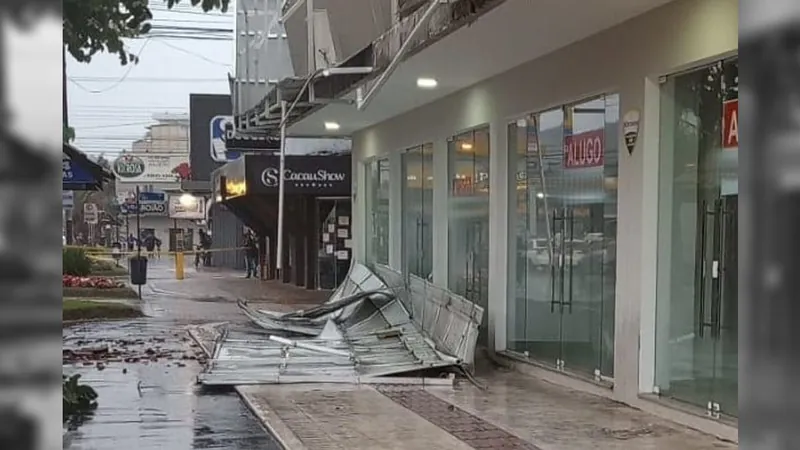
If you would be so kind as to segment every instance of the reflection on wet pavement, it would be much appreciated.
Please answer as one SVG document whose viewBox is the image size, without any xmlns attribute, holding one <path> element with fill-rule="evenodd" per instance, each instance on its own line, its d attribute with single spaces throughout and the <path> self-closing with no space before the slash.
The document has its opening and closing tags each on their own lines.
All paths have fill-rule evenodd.
<svg viewBox="0 0 800 450">
<path fill-rule="evenodd" d="M 109 358 L 99 368 L 94 360 L 90 366 L 82 360 L 77 363 L 64 365 L 64 374 L 81 373 L 83 382 L 91 386 L 99 393 L 99 406 L 93 418 L 68 436 L 66 448 L 74 450 L 115 449 L 119 450 L 150 449 L 186 450 L 193 449 L 277 449 L 281 448 L 250 413 L 235 393 L 203 393 L 196 384 L 196 376 L 202 366 L 193 357 L 195 350 L 183 331 L 167 322 L 141 319 L 135 321 L 86 324 L 64 329 L 64 348 L 80 355 L 91 349 L 99 349 L 110 345 Z M 114 358 L 115 353 L 127 355 L 122 358 Z"/>
</svg>

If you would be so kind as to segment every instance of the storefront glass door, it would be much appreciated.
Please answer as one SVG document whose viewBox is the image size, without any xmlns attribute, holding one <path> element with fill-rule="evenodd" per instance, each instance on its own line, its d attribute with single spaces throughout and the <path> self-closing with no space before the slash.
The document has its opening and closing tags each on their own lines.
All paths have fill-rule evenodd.
<svg viewBox="0 0 800 450">
<path fill-rule="evenodd" d="M 450 290 L 485 308 L 488 308 L 488 253 L 490 241 L 489 236 L 489 131 L 488 127 L 458 135 L 448 141 L 448 161 L 450 185 L 448 220 L 448 281 Z M 485 346 L 488 342 L 486 320 L 481 325 L 478 344 Z"/>
<path fill-rule="evenodd" d="M 404 273 L 418 276 L 427 280 L 431 280 L 432 270 L 432 248 L 433 168 L 433 148 L 431 143 L 422 146 L 411 148 L 402 154 L 403 183 L 401 192 L 402 198 L 402 265 Z"/>
<path fill-rule="evenodd" d="M 656 375 L 657 392 L 664 396 L 706 408 L 710 415 L 738 415 L 738 69 L 738 60 L 728 60 L 682 74 L 667 77 L 662 84 L 661 115 L 661 146 L 659 208 Z"/>
<path fill-rule="evenodd" d="M 509 136 L 517 157 L 512 166 L 517 172 L 515 188 L 517 235 L 515 247 L 516 291 L 509 320 L 513 325 L 509 339 L 509 349 L 559 369 L 597 378 L 613 377 L 614 310 L 616 247 L 616 207 L 618 95 L 612 95 L 530 116 L 511 125 Z"/>
<path fill-rule="evenodd" d="M 336 289 L 346 278 L 350 268 L 351 256 L 351 202 L 349 198 L 338 199 L 334 198 L 318 198 L 317 207 L 321 225 L 319 237 L 317 264 L 317 285 L 319 289 Z"/>
</svg>

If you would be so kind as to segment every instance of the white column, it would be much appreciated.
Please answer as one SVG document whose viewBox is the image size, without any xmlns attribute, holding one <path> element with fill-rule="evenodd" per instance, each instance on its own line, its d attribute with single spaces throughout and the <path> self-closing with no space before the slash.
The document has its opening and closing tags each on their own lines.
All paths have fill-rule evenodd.
<svg viewBox="0 0 800 450">
<path fill-rule="evenodd" d="M 508 256 L 509 240 L 514 238 L 508 231 L 509 203 L 508 152 L 507 125 L 501 121 L 490 123 L 490 155 L 489 232 L 490 236 L 489 249 L 488 311 L 484 320 L 488 320 L 489 339 L 488 348 L 492 351 L 505 351 L 507 342 L 507 315 L 509 271 Z"/>
<path fill-rule="evenodd" d="M 656 378 L 656 368 L 663 370 L 668 367 L 669 355 L 667 351 L 669 315 L 669 287 L 670 255 L 662 253 L 669 250 L 669 245 L 659 248 L 659 233 L 671 233 L 671 217 L 659 217 L 659 203 L 672 204 L 671 190 L 660 190 L 661 178 L 671 182 L 672 174 L 671 164 L 665 164 L 672 158 L 663 158 L 660 152 L 670 147 L 661 142 L 662 134 L 660 115 L 662 107 L 661 100 L 660 85 L 657 79 L 646 79 L 645 84 L 645 97 L 642 119 L 643 132 L 639 139 L 636 151 L 642 152 L 644 176 L 642 189 L 643 195 L 642 209 L 643 235 L 641 242 L 642 274 L 639 373 L 639 391 L 643 393 L 652 393 Z M 659 265 L 667 278 L 659 281 Z M 657 333 L 659 322 L 665 327 Z"/>
<path fill-rule="evenodd" d="M 389 156 L 389 177 L 390 181 L 389 204 L 389 265 L 398 270 L 402 270 L 402 190 L 406 180 L 403 179 L 402 160 L 401 152 L 392 152 Z"/>
<path fill-rule="evenodd" d="M 352 202 L 351 233 L 354 238 L 351 241 L 353 245 L 353 258 L 359 261 L 366 261 L 367 256 L 366 252 L 369 247 L 367 243 L 372 237 L 373 230 L 367 226 L 367 219 L 371 213 L 367 208 L 367 196 L 371 194 L 367 190 L 367 181 L 368 173 L 365 161 L 354 159 L 352 165 L 353 181 Z M 356 236 L 361 237 L 356 240 Z"/>
<path fill-rule="evenodd" d="M 658 135 L 658 121 L 651 122 L 652 117 L 645 116 L 637 147 L 630 155 L 624 143 L 621 120 L 627 111 L 634 109 L 644 110 L 644 82 L 639 77 L 626 81 L 620 91 L 620 122 L 618 126 L 619 169 L 618 190 L 618 217 L 616 274 L 614 364 L 614 396 L 621 401 L 629 402 L 638 400 L 639 388 L 639 364 L 642 303 L 642 277 L 644 273 L 642 257 L 642 249 L 652 237 L 643 234 L 643 186 L 647 178 L 658 178 L 658 173 L 645 172 L 644 155 L 650 152 L 658 152 L 657 142 L 655 148 L 649 138 Z"/>
<path fill-rule="evenodd" d="M 449 186 L 448 153 L 447 140 L 438 140 L 433 143 L 433 197 L 433 247 L 432 251 L 433 281 L 437 286 L 448 288 L 448 274 L 449 238 L 448 234 L 449 224 Z"/>
</svg>

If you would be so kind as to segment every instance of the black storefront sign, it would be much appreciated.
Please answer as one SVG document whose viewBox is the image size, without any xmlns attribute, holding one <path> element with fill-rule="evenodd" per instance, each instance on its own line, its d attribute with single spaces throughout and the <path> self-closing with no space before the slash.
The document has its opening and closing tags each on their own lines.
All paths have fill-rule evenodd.
<svg viewBox="0 0 800 450">
<path fill-rule="evenodd" d="M 350 196 L 351 188 L 351 159 L 349 155 L 326 156 L 293 156 L 286 156 L 285 165 L 285 191 L 287 195 L 300 194 L 318 196 Z M 245 160 L 245 171 L 247 183 L 247 194 L 277 194 L 279 189 L 280 171 L 280 156 L 268 155 L 246 155 Z"/>
</svg>

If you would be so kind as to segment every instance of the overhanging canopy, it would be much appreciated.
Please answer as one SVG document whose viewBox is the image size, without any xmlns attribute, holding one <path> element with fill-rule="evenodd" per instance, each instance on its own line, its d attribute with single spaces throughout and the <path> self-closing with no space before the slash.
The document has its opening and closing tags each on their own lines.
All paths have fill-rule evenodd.
<svg viewBox="0 0 800 450">
<path fill-rule="evenodd" d="M 246 154 L 235 160 L 224 165 L 212 173 L 213 196 L 216 202 L 223 203 L 249 227 L 257 231 L 266 232 L 277 225 L 280 156 L 268 154 Z M 351 158 L 349 154 L 325 155 L 286 155 L 285 186 L 285 195 L 289 198 L 302 196 L 319 197 L 350 197 L 352 183 L 351 178 Z M 286 203 L 287 213 L 291 213 L 294 203 L 290 200 Z"/>
<path fill-rule="evenodd" d="M 91 160 L 82 152 L 70 144 L 64 142 L 63 146 L 62 163 L 62 190 L 75 190 L 79 191 L 96 190 L 101 190 L 104 183 L 114 179 L 114 175 L 110 172 L 95 162 Z"/>
</svg>

